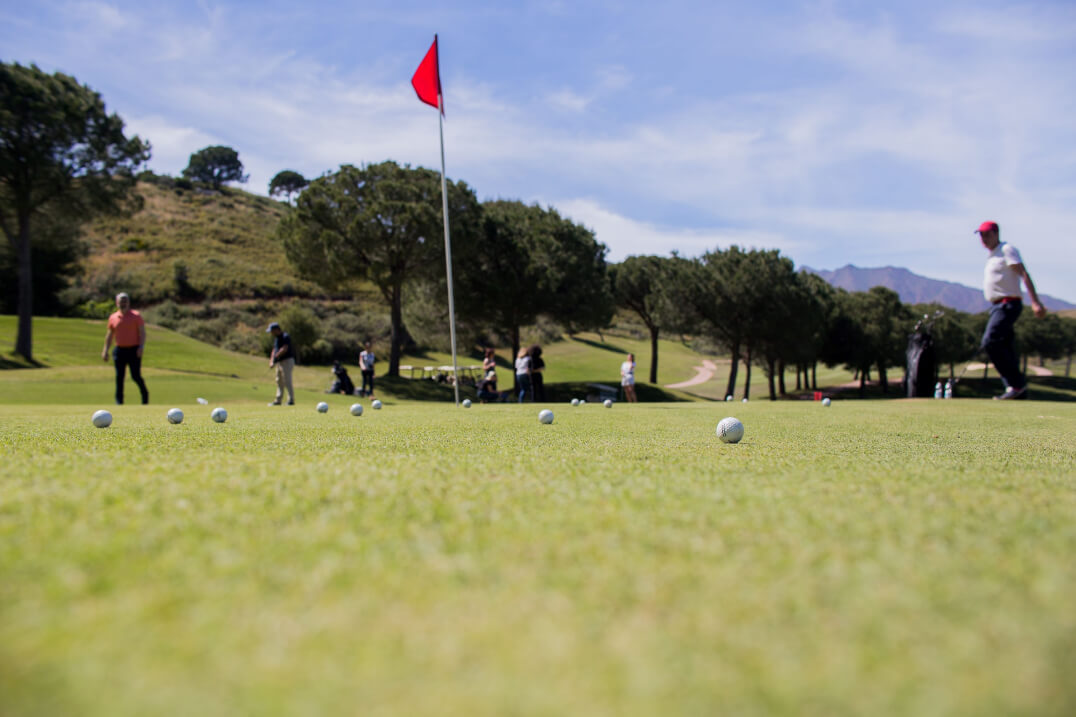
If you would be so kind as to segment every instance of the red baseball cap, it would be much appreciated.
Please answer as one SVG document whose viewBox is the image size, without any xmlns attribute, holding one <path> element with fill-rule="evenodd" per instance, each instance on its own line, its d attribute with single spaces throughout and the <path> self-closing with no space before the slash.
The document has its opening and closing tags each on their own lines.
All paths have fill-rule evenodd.
<svg viewBox="0 0 1076 717">
<path fill-rule="evenodd" d="M 999 228 L 997 223 L 992 221 L 984 221 L 979 227 L 976 231 L 976 233 L 981 233 L 992 230 L 997 232 Z"/>
</svg>

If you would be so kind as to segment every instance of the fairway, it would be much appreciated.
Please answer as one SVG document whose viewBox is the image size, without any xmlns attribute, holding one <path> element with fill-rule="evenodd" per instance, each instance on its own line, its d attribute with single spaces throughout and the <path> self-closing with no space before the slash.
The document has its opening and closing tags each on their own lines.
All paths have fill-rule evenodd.
<svg viewBox="0 0 1076 717">
<path fill-rule="evenodd" d="M 1076 412 L 1070 404 L 969 401 L 814 402 L 557 406 L 554 425 L 538 425 L 536 406 L 393 403 L 354 419 L 341 396 L 324 416 L 307 404 L 284 410 L 251 401 L 230 404 L 227 424 L 211 423 L 208 406 L 182 405 L 188 420 L 169 426 L 162 405 L 113 407 L 113 427 L 94 429 L 87 406 L 0 405 L 0 714 L 268 714 L 1057 714 L 1076 711 L 1076 469 Z M 713 428 L 729 412 L 745 422 L 747 434 L 739 445 L 721 445 Z"/>
</svg>

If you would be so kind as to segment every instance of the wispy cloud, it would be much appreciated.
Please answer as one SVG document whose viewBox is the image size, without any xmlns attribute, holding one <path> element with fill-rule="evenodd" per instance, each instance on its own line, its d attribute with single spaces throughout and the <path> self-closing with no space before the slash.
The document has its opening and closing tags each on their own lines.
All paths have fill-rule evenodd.
<svg viewBox="0 0 1076 717">
<path fill-rule="evenodd" d="M 616 258 L 640 252 L 692 254 L 732 243 L 780 248 L 799 262 L 825 269 L 846 263 L 902 265 L 930 276 L 977 283 L 981 257 L 969 230 L 986 217 L 999 220 L 1023 251 L 1042 290 L 1076 300 L 1067 232 L 1076 222 L 1076 49 L 1071 45 L 1076 13 L 1067 3 L 1001 7 L 910 5 L 900 14 L 823 3 L 741 18 L 751 37 L 728 36 L 711 48 L 674 38 L 655 43 L 654 22 L 668 30 L 677 12 L 686 37 L 701 38 L 696 26 L 707 23 L 730 27 L 738 14 L 706 4 L 676 3 L 661 13 L 628 17 L 606 8 L 537 2 L 515 9 L 480 7 L 436 10 L 438 27 L 460 23 L 467 33 L 446 33 L 448 105 L 445 133 L 449 173 L 474 185 L 479 195 L 547 201 L 595 229 Z M 235 146 L 251 175 L 250 189 L 264 192 L 272 175 L 286 167 L 314 176 L 340 165 L 388 159 L 428 166 L 439 164 L 435 111 L 418 104 L 407 81 L 432 34 L 429 16 L 415 9 L 402 13 L 389 4 L 248 7 L 231 3 L 159 5 L 83 2 L 38 8 L 0 38 L 23 61 L 37 60 L 88 81 L 155 147 L 154 168 L 178 174 L 190 153 L 212 142 Z M 527 36 L 502 37 L 521 22 L 529 24 Z M 360 29 L 351 38 L 333 29 L 343 22 Z M 607 19 L 600 28 L 583 22 L 596 14 Z"/>
</svg>

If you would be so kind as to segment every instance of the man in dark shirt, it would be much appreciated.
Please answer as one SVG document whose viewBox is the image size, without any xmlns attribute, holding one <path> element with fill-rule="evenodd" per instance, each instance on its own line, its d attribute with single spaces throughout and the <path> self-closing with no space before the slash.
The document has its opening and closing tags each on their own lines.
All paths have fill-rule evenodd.
<svg viewBox="0 0 1076 717">
<path fill-rule="evenodd" d="M 280 405 L 286 388 L 288 395 L 287 405 L 294 405 L 294 394 L 292 376 L 295 363 L 291 337 L 283 331 L 278 323 L 272 322 L 266 331 L 274 336 L 274 343 L 269 363 L 270 367 L 275 367 L 277 389 L 275 399 L 270 405 Z"/>
</svg>

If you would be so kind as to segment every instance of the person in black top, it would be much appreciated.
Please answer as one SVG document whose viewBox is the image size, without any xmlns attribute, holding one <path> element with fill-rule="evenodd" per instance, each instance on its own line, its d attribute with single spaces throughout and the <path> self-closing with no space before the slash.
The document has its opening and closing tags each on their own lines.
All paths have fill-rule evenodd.
<svg viewBox="0 0 1076 717">
<path fill-rule="evenodd" d="M 294 405 L 294 395 L 292 375 L 295 364 L 294 351 L 292 345 L 291 337 L 283 331 L 278 323 L 272 322 L 267 329 L 267 333 L 271 333 L 274 337 L 274 343 L 269 363 L 270 367 L 275 367 L 275 371 L 277 389 L 275 399 L 270 405 L 280 405 L 286 388 L 288 395 L 287 405 Z"/>
<path fill-rule="evenodd" d="M 335 379 L 326 393 L 337 394 L 351 395 L 355 393 L 355 387 L 345 367 L 343 367 L 340 361 L 336 360 L 333 362 L 332 373 Z"/>
<path fill-rule="evenodd" d="M 546 402 L 545 392 L 544 394 L 543 373 L 545 364 L 542 358 L 542 348 L 538 345 L 533 345 L 529 350 L 531 375 L 532 397 L 534 402 Z"/>
</svg>

